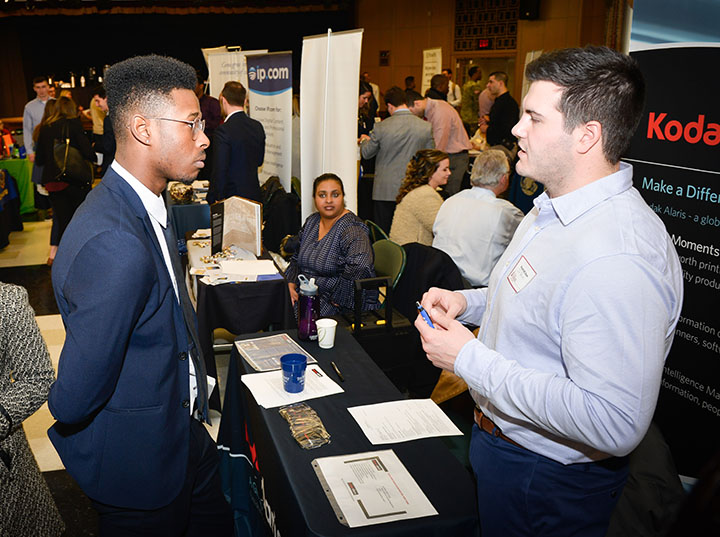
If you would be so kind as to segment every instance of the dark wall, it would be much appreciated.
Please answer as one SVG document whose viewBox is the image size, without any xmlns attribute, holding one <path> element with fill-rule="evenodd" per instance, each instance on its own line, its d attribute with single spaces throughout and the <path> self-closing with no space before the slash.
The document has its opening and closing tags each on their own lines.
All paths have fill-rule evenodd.
<svg viewBox="0 0 720 537">
<path fill-rule="evenodd" d="M 354 28 L 354 13 L 352 9 L 341 11 L 301 13 L 222 15 L 106 15 L 62 16 L 25 16 L 0 19 L 3 34 L 19 44 L 23 72 L 12 81 L 2 81 L 19 88 L 21 83 L 28 100 L 34 97 L 31 80 L 36 75 L 54 75 L 56 79 L 68 80 L 70 70 L 78 74 L 90 67 L 98 68 L 138 54 L 156 53 L 173 56 L 205 71 L 201 48 L 229 45 L 238 45 L 246 50 L 264 48 L 274 51 L 292 50 L 293 54 L 293 76 L 298 86 L 303 36 L 325 33 L 329 27 L 336 32 Z M 0 101 L 0 117 L 22 115 L 22 104 Z M 0 72 L 8 60 L 0 56 Z"/>
</svg>

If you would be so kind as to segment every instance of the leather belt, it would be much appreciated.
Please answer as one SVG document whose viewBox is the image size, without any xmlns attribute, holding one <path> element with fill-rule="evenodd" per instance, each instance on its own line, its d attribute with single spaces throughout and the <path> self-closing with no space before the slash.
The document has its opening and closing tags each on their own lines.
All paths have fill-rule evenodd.
<svg viewBox="0 0 720 537">
<path fill-rule="evenodd" d="M 475 422 L 480 429 L 491 435 L 499 438 L 515 446 L 525 449 L 519 444 L 502 433 L 501 429 L 495 425 L 493 421 L 488 418 L 479 408 L 475 407 L 474 412 Z"/>
</svg>

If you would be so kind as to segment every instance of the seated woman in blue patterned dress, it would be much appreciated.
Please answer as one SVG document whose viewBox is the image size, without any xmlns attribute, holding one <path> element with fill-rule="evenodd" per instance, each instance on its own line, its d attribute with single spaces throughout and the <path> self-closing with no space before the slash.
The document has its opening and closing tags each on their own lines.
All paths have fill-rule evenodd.
<svg viewBox="0 0 720 537">
<path fill-rule="evenodd" d="M 365 223 L 345 207 L 343 182 L 336 174 L 327 173 L 318 177 L 313 184 L 313 197 L 317 212 L 308 217 L 299 233 L 299 248 L 292 257 L 286 275 L 293 305 L 298 301 L 298 274 L 303 274 L 309 279 L 314 277 L 318 288 L 320 299 L 319 313 L 321 317 L 335 315 L 345 309 L 353 310 L 354 306 L 354 280 L 374 277 L 374 255 L 369 238 L 369 232 Z M 376 309 L 379 305 L 376 291 L 364 291 L 362 310 Z"/>
</svg>

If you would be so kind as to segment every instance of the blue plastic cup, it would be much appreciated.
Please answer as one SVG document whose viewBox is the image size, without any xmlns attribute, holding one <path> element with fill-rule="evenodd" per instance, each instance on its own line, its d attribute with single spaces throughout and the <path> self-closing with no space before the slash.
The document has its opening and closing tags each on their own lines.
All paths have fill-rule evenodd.
<svg viewBox="0 0 720 537">
<path fill-rule="evenodd" d="M 286 392 L 293 393 L 298 393 L 303 391 L 305 382 L 305 374 L 307 363 L 307 358 L 304 354 L 296 353 L 292 353 L 281 356 L 281 364 L 283 375 L 283 386 Z"/>
</svg>

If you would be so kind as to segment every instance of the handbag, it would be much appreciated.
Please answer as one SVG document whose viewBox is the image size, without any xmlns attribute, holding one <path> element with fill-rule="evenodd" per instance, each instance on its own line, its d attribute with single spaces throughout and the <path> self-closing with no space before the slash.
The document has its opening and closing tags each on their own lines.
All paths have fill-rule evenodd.
<svg viewBox="0 0 720 537">
<path fill-rule="evenodd" d="M 77 148 L 70 145 L 70 139 L 68 125 L 66 121 L 63 128 L 62 139 L 56 139 L 54 144 L 53 151 L 55 162 L 60 172 L 55 178 L 56 181 L 60 181 L 77 186 L 89 186 L 93 180 L 93 164 L 85 159 Z"/>
</svg>

